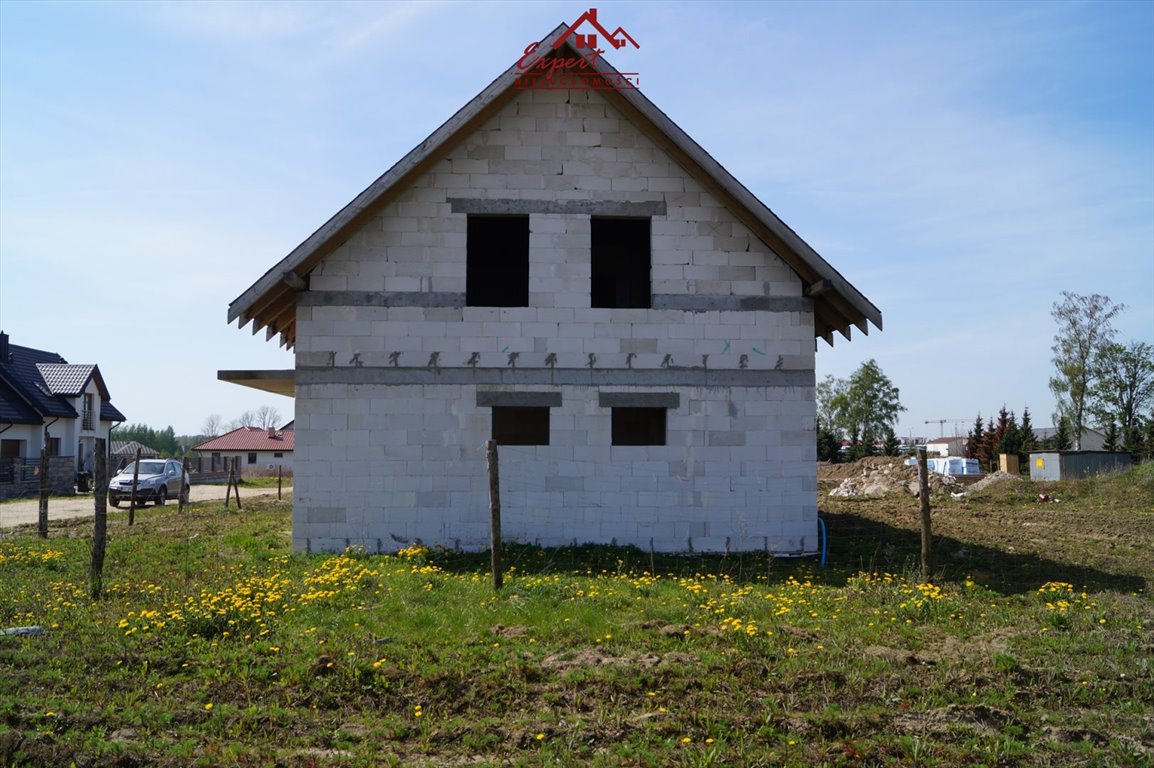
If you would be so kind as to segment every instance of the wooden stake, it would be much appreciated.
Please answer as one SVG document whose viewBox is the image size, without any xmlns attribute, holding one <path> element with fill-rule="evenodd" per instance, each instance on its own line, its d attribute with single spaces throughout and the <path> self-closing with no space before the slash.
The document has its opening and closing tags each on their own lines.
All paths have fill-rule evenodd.
<svg viewBox="0 0 1154 768">
<path fill-rule="evenodd" d="M 50 489 L 49 468 L 49 454 L 47 445 L 42 447 L 39 470 L 40 474 L 40 489 L 38 523 L 38 533 L 41 538 L 48 538 L 48 502 Z"/>
<path fill-rule="evenodd" d="M 282 465 L 278 464 L 278 484 L 277 488 L 278 496 L 278 500 L 282 500 Z"/>
<path fill-rule="evenodd" d="M 107 539 L 107 495 L 108 485 L 106 452 L 102 446 L 103 440 L 98 438 L 95 460 L 94 493 L 94 532 L 92 556 L 90 572 L 90 595 L 93 600 L 99 599 L 102 591 L 102 575 Z"/>
<path fill-rule="evenodd" d="M 179 480 L 178 514 L 183 514 L 186 502 L 191 500 L 186 498 L 185 485 L 185 476 L 188 474 L 189 460 L 186 454 L 182 460 L 181 473 Z"/>
<path fill-rule="evenodd" d="M 496 441 L 491 439 L 486 443 L 486 449 L 488 468 L 489 489 L 491 524 L 491 565 L 494 589 L 499 590 L 503 587 L 500 499 L 498 455 L 497 445 Z"/>
<path fill-rule="evenodd" d="M 139 468 L 139 464 L 141 459 L 142 449 L 138 447 L 136 451 L 131 491 L 128 521 L 129 526 L 134 525 L 136 502 Z"/>
<path fill-rule="evenodd" d="M 225 507 L 228 508 L 231 494 L 235 483 L 234 474 L 234 469 L 230 465 L 228 478 L 226 482 L 226 490 Z M 238 493 L 238 507 L 239 505 L 239 491 Z"/>
<path fill-rule="evenodd" d="M 919 447 L 917 451 L 918 457 L 919 492 L 921 523 L 921 575 L 923 582 L 930 582 L 932 568 L 931 555 L 932 536 L 931 527 L 931 516 L 929 483 L 926 451 L 925 447 Z"/>
</svg>

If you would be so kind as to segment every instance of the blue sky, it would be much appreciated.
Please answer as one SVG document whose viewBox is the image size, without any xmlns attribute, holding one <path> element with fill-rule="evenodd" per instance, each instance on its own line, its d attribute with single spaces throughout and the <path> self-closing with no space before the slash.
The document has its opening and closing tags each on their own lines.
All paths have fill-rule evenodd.
<svg viewBox="0 0 1154 768">
<path fill-rule="evenodd" d="M 642 47 L 607 57 L 620 69 L 639 71 L 641 90 L 883 310 L 886 331 L 818 347 L 818 376 L 845 376 L 872 357 L 900 389 L 905 412 L 898 434 L 938 436 L 938 419 L 964 419 L 944 431 L 967 430 L 976 414 L 1029 406 L 1036 425 L 1050 423 L 1051 306 L 1063 290 L 1104 294 L 1129 306 L 1116 322 L 1121 338 L 1154 341 L 1154 2 L 1046 3 L 599 3 L 601 20 L 625 27 Z M 292 401 L 215 381 L 217 368 L 291 368 L 291 354 L 224 321 L 228 303 L 518 58 L 525 45 L 587 9 L 575 3 L 27 3 L 0 1 L 0 325 L 15 343 L 57 351 L 73 362 L 98 362 L 117 404 L 131 420 L 194 434 L 211 412 L 228 419 L 266 403 L 290 417 Z"/>
</svg>

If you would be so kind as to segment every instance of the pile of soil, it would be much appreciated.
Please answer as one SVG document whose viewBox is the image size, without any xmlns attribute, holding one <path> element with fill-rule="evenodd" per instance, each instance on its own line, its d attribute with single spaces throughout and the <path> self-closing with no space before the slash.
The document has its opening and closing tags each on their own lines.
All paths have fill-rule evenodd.
<svg viewBox="0 0 1154 768">
<path fill-rule="evenodd" d="M 999 471 L 987 475 L 969 488 L 970 492 L 978 492 L 993 484 L 1003 482 L 1014 482 L 1018 483 L 1023 482 L 1022 476 Z"/>
<path fill-rule="evenodd" d="M 881 496 L 897 493 L 916 496 L 919 492 L 918 471 L 916 466 L 906 466 L 904 457 L 868 457 L 849 464 L 819 464 L 818 481 L 841 481 L 829 492 L 829 496 Z M 953 478 L 935 473 L 930 473 L 929 482 L 931 494 L 958 490 L 958 484 Z"/>
</svg>

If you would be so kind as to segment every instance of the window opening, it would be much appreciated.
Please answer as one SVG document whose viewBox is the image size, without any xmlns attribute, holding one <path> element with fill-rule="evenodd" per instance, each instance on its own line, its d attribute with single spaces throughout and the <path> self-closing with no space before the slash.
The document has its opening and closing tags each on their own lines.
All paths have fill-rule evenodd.
<svg viewBox="0 0 1154 768">
<path fill-rule="evenodd" d="M 591 259 L 592 265 L 591 306 L 597 308 L 651 308 L 651 248 L 650 219 L 605 218 L 593 217 L 591 221 Z"/>
<path fill-rule="evenodd" d="M 529 282 L 529 215 L 501 216 L 468 215 L 467 228 L 466 305 L 471 306 L 499 306 L 503 307 L 528 306 Z"/>
<path fill-rule="evenodd" d="M 612 445 L 618 446 L 639 445 L 666 445 L 666 421 L 667 409 L 656 407 L 613 407 L 612 412 Z"/>
<path fill-rule="evenodd" d="M 549 407 L 494 406 L 492 410 L 492 438 L 500 445 L 549 445 Z"/>
</svg>

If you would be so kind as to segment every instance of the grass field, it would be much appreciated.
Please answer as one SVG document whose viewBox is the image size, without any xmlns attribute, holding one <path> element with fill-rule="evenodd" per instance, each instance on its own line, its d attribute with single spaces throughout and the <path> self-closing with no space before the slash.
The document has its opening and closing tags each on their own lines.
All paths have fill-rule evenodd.
<svg viewBox="0 0 1154 768">
<path fill-rule="evenodd" d="M 831 535 L 828 562 L 772 560 L 760 555 L 657 557 L 636 550 L 593 547 L 557 550 L 513 548 L 504 591 L 493 593 L 485 556 L 413 549 L 394 556 L 290 556 L 288 503 L 246 501 L 242 512 L 205 502 L 178 516 L 174 507 L 141 509 L 131 529 L 123 513 L 112 514 L 103 598 L 88 598 L 91 522 L 58 523 L 44 542 L 27 529 L 0 536 L 0 627 L 39 625 L 45 635 L 0 638 L 0 764 L 39 766 L 374 766 L 378 765 L 829 766 L 1154 765 L 1154 465 L 1121 476 L 1051 485 L 999 484 L 964 500 L 935 500 L 935 578 L 926 584 L 917 577 L 917 502 L 908 498 L 826 499 L 820 504 Z M 1039 504 L 1039 491 L 1062 500 Z"/>
</svg>

